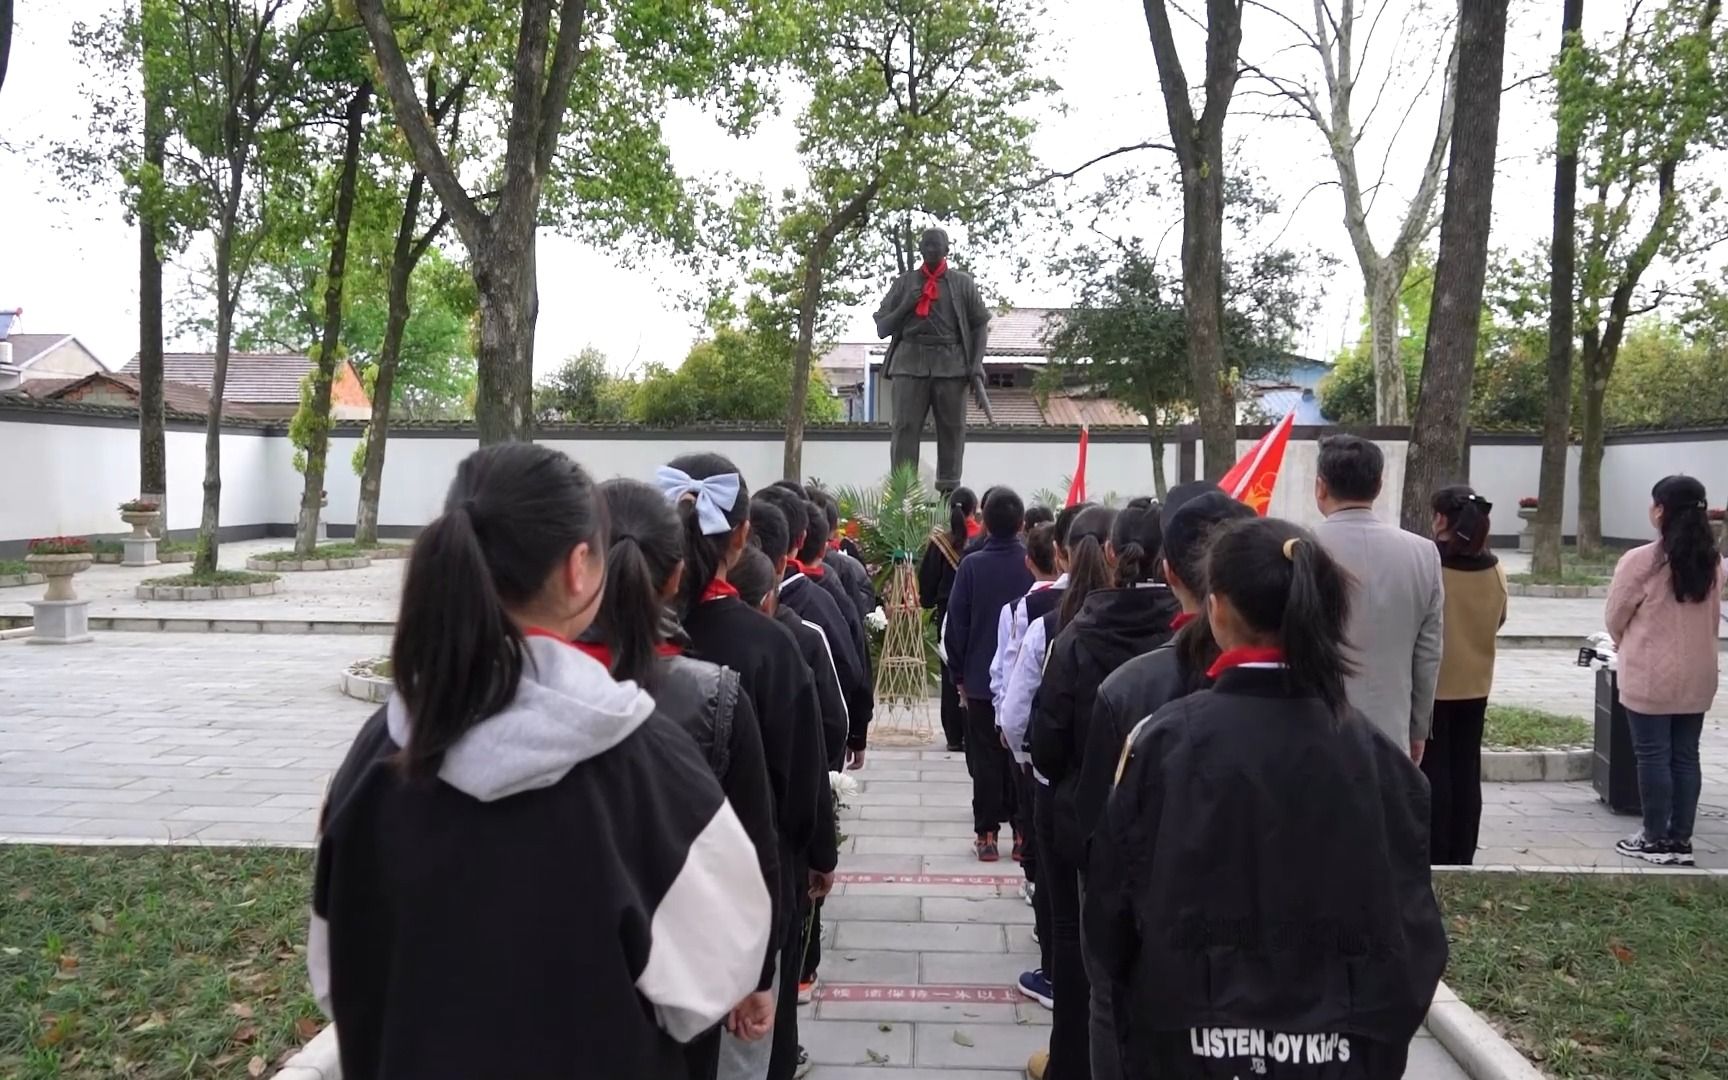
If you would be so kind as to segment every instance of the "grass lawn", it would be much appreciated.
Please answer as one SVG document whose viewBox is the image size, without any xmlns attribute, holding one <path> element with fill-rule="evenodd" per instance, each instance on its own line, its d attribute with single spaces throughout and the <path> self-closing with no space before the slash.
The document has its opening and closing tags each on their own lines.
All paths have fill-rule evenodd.
<svg viewBox="0 0 1728 1080">
<path fill-rule="evenodd" d="M 231 570 L 217 570 L 210 573 L 191 572 L 162 578 L 146 579 L 142 584 L 156 586 L 215 586 L 255 584 L 279 580 L 278 574 Z"/>
<path fill-rule="evenodd" d="M 1728 884 L 1712 878 L 1469 874 L 1437 874 L 1436 886 L 1453 946 L 1446 981 L 1468 1004 L 1486 1014 L 1550 1075 L 1566 1080 L 1703 1080 L 1728 1076 Z"/>
<path fill-rule="evenodd" d="M 262 553 L 252 557 L 260 560 L 272 562 L 327 559 L 343 559 L 360 557 L 366 554 L 366 550 L 347 542 L 332 543 L 317 545 L 312 556 L 301 556 L 292 549 Z"/>
<path fill-rule="evenodd" d="M 307 983 L 304 954 L 312 852 L 231 848 L 65 848 L 0 845 L 0 1075 L 18 1080 L 55 1078 L 148 1080 L 258 1076 L 323 1026 Z"/>
<path fill-rule="evenodd" d="M 1538 584 L 1580 586 L 1604 585 L 1609 583 L 1622 552 L 1610 550 L 1593 559 L 1581 559 L 1575 548 L 1563 548 L 1561 573 L 1558 579 L 1550 575 L 1539 576 L 1529 573 L 1509 574 L 1509 581 L 1518 584 Z"/>
<path fill-rule="evenodd" d="M 1524 749 L 1538 747 L 1554 748 L 1591 745 L 1593 737 L 1592 723 L 1582 718 L 1558 715 L 1528 708 L 1490 705 L 1487 712 L 1483 743 L 1489 747 Z"/>
</svg>

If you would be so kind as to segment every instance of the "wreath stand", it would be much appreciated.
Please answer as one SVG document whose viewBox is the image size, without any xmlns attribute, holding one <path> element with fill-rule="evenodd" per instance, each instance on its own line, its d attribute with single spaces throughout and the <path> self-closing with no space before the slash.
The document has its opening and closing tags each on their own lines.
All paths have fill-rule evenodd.
<svg viewBox="0 0 1728 1080">
<path fill-rule="evenodd" d="M 876 712 L 870 738 L 873 746 L 921 747 L 934 743 L 935 729 L 923 626 L 923 613 L 918 601 L 916 575 L 910 554 L 896 553 L 885 605 L 887 622 L 875 679 Z"/>
</svg>

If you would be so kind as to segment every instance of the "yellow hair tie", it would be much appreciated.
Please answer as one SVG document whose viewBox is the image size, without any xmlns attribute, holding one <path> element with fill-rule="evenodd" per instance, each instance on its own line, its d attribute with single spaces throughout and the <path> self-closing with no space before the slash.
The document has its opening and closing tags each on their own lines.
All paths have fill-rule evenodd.
<svg viewBox="0 0 1728 1080">
<path fill-rule="evenodd" d="M 1299 537 L 1292 537 L 1285 541 L 1282 548 L 1283 554 L 1287 561 L 1293 562 L 1295 549 L 1300 539 Z"/>
</svg>

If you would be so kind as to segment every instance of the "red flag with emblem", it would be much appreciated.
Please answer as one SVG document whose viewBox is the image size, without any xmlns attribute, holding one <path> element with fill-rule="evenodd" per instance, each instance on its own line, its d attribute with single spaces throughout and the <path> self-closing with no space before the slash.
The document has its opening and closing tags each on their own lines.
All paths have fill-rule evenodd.
<svg viewBox="0 0 1728 1080">
<path fill-rule="evenodd" d="M 1089 427 L 1083 424 L 1080 436 L 1076 469 L 1070 484 L 1065 506 L 1071 507 L 1085 501 L 1085 478 L 1089 437 Z"/>
<path fill-rule="evenodd" d="M 1254 509 L 1261 516 L 1267 515 L 1295 418 L 1293 409 L 1270 431 L 1257 442 L 1246 455 L 1239 459 L 1218 483 L 1224 492 Z"/>
</svg>

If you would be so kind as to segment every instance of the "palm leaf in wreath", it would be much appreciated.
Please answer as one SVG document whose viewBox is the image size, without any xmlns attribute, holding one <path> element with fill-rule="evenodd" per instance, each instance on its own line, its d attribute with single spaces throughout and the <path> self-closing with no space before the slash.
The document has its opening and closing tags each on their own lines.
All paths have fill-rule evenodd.
<svg viewBox="0 0 1728 1080">
<path fill-rule="evenodd" d="M 915 466 L 904 465 L 894 470 L 877 488 L 843 487 L 834 492 L 843 516 L 859 525 L 858 542 L 870 564 L 886 567 L 898 561 L 915 559 L 933 531 L 942 525 L 945 519 L 943 501 L 925 486 Z"/>
</svg>

